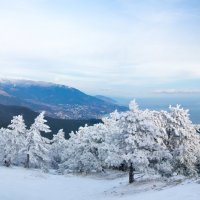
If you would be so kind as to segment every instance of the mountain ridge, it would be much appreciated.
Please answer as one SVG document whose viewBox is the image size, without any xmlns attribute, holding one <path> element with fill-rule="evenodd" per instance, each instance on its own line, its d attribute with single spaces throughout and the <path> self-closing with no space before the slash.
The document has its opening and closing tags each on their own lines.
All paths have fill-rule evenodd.
<svg viewBox="0 0 200 200">
<path fill-rule="evenodd" d="M 126 107 L 117 105 L 117 104 L 103 100 L 94 96 L 89 95 L 83 92 L 78 89 L 64 85 L 57 84 L 46 82 L 41 81 L 23 80 L 10 80 L 0 79 L 0 104 L 25 106 L 37 112 L 46 111 L 47 115 L 55 118 L 70 119 L 80 119 L 101 118 L 111 112 L 117 109 L 117 110 L 122 111 L 126 110 Z"/>
</svg>

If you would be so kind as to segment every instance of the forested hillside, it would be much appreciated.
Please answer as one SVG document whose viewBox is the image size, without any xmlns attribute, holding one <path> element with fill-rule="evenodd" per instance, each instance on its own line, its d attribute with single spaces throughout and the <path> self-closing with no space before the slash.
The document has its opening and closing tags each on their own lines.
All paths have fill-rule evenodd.
<svg viewBox="0 0 200 200">
<path fill-rule="evenodd" d="M 59 119 L 53 118 L 46 116 L 47 122 L 47 123 L 51 128 L 51 132 L 47 134 L 41 134 L 44 136 L 50 139 L 54 136 L 52 135 L 57 133 L 59 129 L 63 129 L 65 133 L 65 137 L 68 138 L 69 138 L 69 133 L 72 131 L 77 131 L 81 126 L 85 126 L 85 124 L 91 125 L 101 122 L 101 120 L 95 119 L 82 120 L 64 119 Z M 13 117 L 13 116 L 22 115 L 24 118 L 25 122 L 28 128 L 33 123 L 35 118 L 37 117 L 39 113 L 33 111 L 25 107 L 17 106 L 9 106 L 1 105 L 0 103 L 0 127 L 2 127 L 6 128 L 10 123 Z"/>
</svg>

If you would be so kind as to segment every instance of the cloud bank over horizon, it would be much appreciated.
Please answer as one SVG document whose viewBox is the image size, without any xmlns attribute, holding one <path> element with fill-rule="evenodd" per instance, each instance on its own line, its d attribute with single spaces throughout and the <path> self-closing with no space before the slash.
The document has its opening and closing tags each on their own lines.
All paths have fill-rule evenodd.
<svg viewBox="0 0 200 200">
<path fill-rule="evenodd" d="M 174 89 L 167 89 L 165 90 L 159 90 L 153 91 L 157 94 L 200 94 L 200 89 L 193 89 L 195 90 L 189 89 L 182 90 Z"/>
<path fill-rule="evenodd" d="M 0 63 L 1 77 L 7 78 L 28 79 L 53 82 L 73 86 L 92 94 L 100 94 L 118 96 L 140 96 L 153 95 L 155 91 L 161 88 L 163 91 L 169 88 L 173 88 L 177 91 L 182 91 L 186 90 L 197 91 L 200 83 L 200 4 L 199 0 L 165 0 L 161 1 L 157 0 L 114 0 L 108 1 L 104 0 L 100 1 L 64 0 L 53 1 L 41 0 L 16 0 L 4 1 L 0 0 Z"/>
</svg>

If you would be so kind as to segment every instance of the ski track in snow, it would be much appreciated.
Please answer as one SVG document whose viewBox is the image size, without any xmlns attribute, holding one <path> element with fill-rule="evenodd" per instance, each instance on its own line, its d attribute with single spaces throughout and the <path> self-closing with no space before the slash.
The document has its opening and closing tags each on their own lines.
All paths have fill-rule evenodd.
<svg viewBox="0 0 200 200">
<path fill-rule="evenodd" d="M 130 185 L 127 182 L 128 176 L 116 176 L 117 178 L 112 177 L 87 176 L 61 175 L 57 175 L 50 173 L 44 173 L 39 170 L 29 169 L 31 170 L 15 167 L 8 168 L 4 167 L 0 167 L 0 200 L 61 200 L 63 199 L 68 200 L 133 200 L 182 200 L 200 200 L 200 182 L 196 180 L 186 180 L 179 178 L 169 181 L 162 181 L 158 179 L 152 180 L 142 180 Z"/>
</svg>

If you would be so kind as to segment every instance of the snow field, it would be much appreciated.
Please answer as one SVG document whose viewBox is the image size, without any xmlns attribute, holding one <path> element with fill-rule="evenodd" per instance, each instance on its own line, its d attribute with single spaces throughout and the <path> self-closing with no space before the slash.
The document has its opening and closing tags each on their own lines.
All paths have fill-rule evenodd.
<svg viewBox="0 0 200 200">
<path fill-rule="evenodd" d="M 52 200 L 61 199 L 74 200 L 121 200 L 180 200 L 199 200 L 200 196 L 200 185 L 198 180 L 194 180 L 185 179 L 182 177 L 178 177 L 175 179 L 168 179 L 163 180 L 159 179 L 149 180 L 151 179 L 138 180 L 133 184 L 129 185 L 127 182 L 127 176 L 110 175 L 110 177 L 90 176 L 58 175 L 50 173 L 48 174 L 38 170 L 29 170 L 17 167 L 5 168 L 7 167 L 0 167 L 0 200 Z"/>
</svg>

